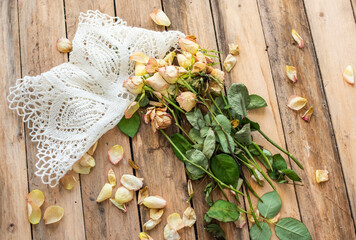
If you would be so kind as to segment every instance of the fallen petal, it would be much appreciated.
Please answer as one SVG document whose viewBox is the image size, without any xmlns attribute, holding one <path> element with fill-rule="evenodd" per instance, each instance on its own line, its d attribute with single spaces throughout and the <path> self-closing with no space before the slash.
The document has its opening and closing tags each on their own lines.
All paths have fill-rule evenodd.
<svg viewBox="0 0 356 240">
<path fill-rule="evenodd" d="M 164 212 L 164 209 L 150 209 L 150 218 L 154 220 L 157 220 L 161 218 Z"/>
<path fill-rule="evenodd" d="M 79 164 L 84 167 L 94 167 L 95 165 L 95 159 L 90 155 L 86 153 L 85 153 L 81 159 L 79 160 Z"/>
<path fill-rule="evenodd" d="M 108 150 L 108 154 L 109 160 L 111 163 L 115 165 L 123 159 L 124 155 L 124 150 L 122 146 L 120 145 L 114 145 Z"/>
<path fill-rule="evenodd" d="M 62 185 L 65 189 L 70 190 L 75 186 L 77 182 L 74 176 L 70 174 L 67 173 L 67 174 L 63 176 L 60 180 L 60 181 Z"/>
<path fill-rule="evenodd" d="M 90 172 L 91 167 L 85 167 L 81 165 L 79 161 L 78 161 L 73 164 L 72 169 L 75 173 L 82 174 L 89 174 Z"/>
<path fill-rule="evenodd" d="M 115 199 L 119 204 L 123 204 L 128 202 L 132 200 L 134 195 L 134 192 L 129 190 L 126 188 L 122 186 L 118 188 L 115 194 Z"/>
<path fill-rule="evenodd" d="M 149 186 L 145 186 L 145 187 L 139 190 L 138 197 L 138 204 L 140 205 L 142 204 L 144 199 L 149 196 L 148 187 Z"/>
<path fill-rule="evenodd" d="M 97 147 L 98 143 L 98 140 L 87 152 L 87 154 L 92 155 L 93 155 Z"/>
<path fill-rule="evenodd" d="M 293 39 L 297 42 L 299 48 L 303 48 L 304 46 L 304 41 L 300 35 L 293 29 L 292 30 L 292 35 Z"/>
<path fill-rule="evenodd" d="M 167 27 L 171 25 L 171 23 L 168 17 L 161 9 L 158 9 L 156 10 L 150 14 L 150 16 L 154 22 L 158 25 L 167 26 Z"/>
<path fill-rule="evenodd" d="M 242 229 L 245 224 L 247 223 L 246 214 L 244 213 L 240 213 L 240 216 L 237 221 L 234 222 L 236 227 Z"/>
<path fill-rule="evenodd" d="M 102 202 L 107 199 L 109 199 L 112 195 L 112 185 L 108 183 L 106 183 L 101 190 L 96 200 L 96 202 L 100 203 L 101 202 Z"/>
<path fill-rule="evenodd" d="M 239 45 L 234 43 L 230 43 L 229 45 L 228 43 L 229 49 L 229 53 L 233 55 L 239 55 Z"/>
<path fill-rule="evenodd" d="M 111 199 L 109 199 L 111 203 L 119 209 L 123 211 L 125 214 L 127 211 L 127 209 L 125 205 L 123 204 L 118 203 L 115 199 L 109 198 Z"/>
<path fill-rule="evenodd" d="M 184 211 L 183 216 L 184 227 L 185 226 L 187 226 L 191 227 L 195 224 L 196 220 L 196 214 L 193 208 L 189 207 Z"/>
<path fill-rule="evenodd" d="M 111 168 L 109 168 L 107 174 L 109 184 L 113 187 L 117 186 L 116 185 L 117 180 L 116 182 L 116 176 L 114 172 Z"/>
<path fill-rule="evenodd" d="M 136 52 L 130 56 L 129 59 L 140 63 L 147 64 L 149 60 L 149 57 L 145 54 L 141 52 Z"/>
<path fill-rule="evenodd" d="M 276 216 L 268 220 L 270 221 L 270 222 L 274 224 L 278 222 L 280 218 L 281 214 L 280 215 L 280 211 Z"/>
<path fill-rule="evenodd" d="M 32 202 L 28 202 L 28 219 L 31 224 L 38 224 L 40 222 L 41 218 L 41 209 Z"/>
<path fill-rule="evenodd" d="M 153 240 L 153 238 L 146 233 L 145 232 L 141 232 L 139 235 L 140 240 Z"/>
<path fill-rule="evenodd" d="M 184 228 L 185 225 L 182 219 L 178 213 L 171 213 L 167 218 L 167 222 L 169 226 L 172 230 L 177 231 L 183 228 Z"/>
<path fill-rule="evenodd" d="M 193 196 L 194 192 L 192 184 L 191 179 L 189 179 L 187 184 L 188 194 L 190 198 Z"/>
<path fill-rule="evenodd" d="M 232 54 L 228 54 L 223 64 L 224 67 L 227 72 L 230 72 L 235 65 L 237 60 L 236 59 Z"/>
<path fill-rule="evenodd" d="M 161 219 L 158 219 L 156 220 L 151 219 L 147 221 L 143 226 L 144 230 L 147 231 L 151 230 L 157 225 L 161 222 Z"/>
<path fill-rule="evenodd" d="M 121 178 L 121 184 L 127 188 L 127 189 L 131 190 L 136 191 L 142 188 L 143 184 L 143 178 L 137 178 L 136 176 L 128 174 L 124 174 Z"/>
<path fill-rule="evenodd" d="M 61 207 L 57 205 L 52 205 L 47 208 L 44 213 L 43 219 L 45 223 L 46 224 L 50 224 L 55 223 L 61 220 L 64 214 L 64 209 Z"/>
<path fill-rule="evenodd" d="M 312 106 L 303 114 L 302 119 L 306 121 L 306 122 L 310 122 L 311 117 L 313 113 L 313 108 Z"/>
<path fill-rule="evenodd" d="M 295 67 L 294 66 L 290 66 L 286 65 L 286 72 L 288 79 L 292 81 L 294 83 L 296 83 L 298 79 L 297 78 L 297 72 Z"/>
<path fill-rule="evenodd" d="M 345 81 L 350 84 L 354 84 L 355 82 L 354 72 L 352 66 L 351 67 L 350 65 L 346 67 L 344 71 L 343 76 L 344 81 Z"/>
<path fill-rule="evenodd" d="M 299 96 L 293 95 L 289 98 L 287 106 L 291 109 L 297 111 L 298 111 L 303 108 L 306 104 L 307 103 L 307 99 Z"/>
<path fill-rule="evenodd" d="M 169 224 L 166 224 L 164 228 L 164 239 L 169 240 L 178 240 L 180 239 L 180 235 L 174 230 L 170 228 Z"/>
<path fill-rule="evenodd" d="M 28 194 L 27 199 L 28 202 L 33 204 L 38 207 L 41 207 L 45 199 L 43 192 L 37 189 L 36 189 L 34 190 L 33 190 Z"/>
<path fill-rule="evenodd" d="M 130 119 L 133 115 L 140 107 L 139 103 L 135 101 L 131 103 L 125 111 L 124 114 L 126 119 Z"/>
<path fill-rule="evenodd" d="M 318 183 L 325 182 L 329 180 L 328 171 L 326 170 L 316 170 L 316 182 Z"/>
<path fill-rule="evenodd" d="M 167 201 L 161 197 L 159 196 L 148 196 L 150 197 L 146 197 L 143 201 L 143 204 L 148 208 L 153 208 L 158 209 L 165 208 L 167 204 Z"/>
</svg>

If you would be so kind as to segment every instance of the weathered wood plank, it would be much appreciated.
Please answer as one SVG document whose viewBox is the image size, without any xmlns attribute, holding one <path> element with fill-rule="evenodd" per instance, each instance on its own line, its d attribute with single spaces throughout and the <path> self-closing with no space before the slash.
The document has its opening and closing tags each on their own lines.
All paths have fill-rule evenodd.
<svg viewBox="0 0 356 240">
<path fill-rule="evenodd" d="M 318 69 L 318 64 L 314 54 L 314 46 L 309 32 L 309 28 L 302 1 L 282 1 L 258 0 L 261 17 L 273 76 L 288 149 L 298 158 L 305 167 L 304 171 L 300 170 L 293 163 L 293 167 L 302 178 L 305 186 L 295 186 L 302 218 L 314 239 L 348 239 L 354 234 L 354 230 L 345 187 L 336 147 L 334 143 L 332 128 L 329 119 L 329 115 Z M 314 115 L 310 123 L 305 122 L 299 117 L 302 112 L 294 112 L 286 107 L 288 99 L 293 94 L 308 98 L 308 107 L 313 104 L 314 110 Z M 315 180 L 315 169 L 326 168 L 330 173 L 330 181 L 323 184 L 317 184 Z M 294 65 L 298 70 L 298 82 L 293 85 L 285 76 L 285 65 Z M 294 44 L 291 34 L 292 28 L 296 29 L 304 39 L 306 43 L 304 49 L 298 49 Z"/>
<path fill-rule="evenodd" d="M 152 230 L 148 232 L 154 239 L 163 239 L 163 229 L 166 223 L 166 219 L 169 214 L 176 212 L 182 215 L 184 211 L 190 204 L 186 203 L 187 196 L 186 185 L 186 177 L 183 163 L 178 160 L 175 156 L 168 141 L 159 133 L 154 135 L 149 125 L 143 124 L 140 128 L 139 132 L 134 138 L 132 142 L 133 148 L 133 157 L 140 167 L 140 170 L 136 172 L 136 175 L 145 179 L 145 183 L 149 188 L 150 195 L 160 195 L 168 201 L 168 205 L 165 209 L 165 213 L 162 218 L 162 222 Z M 164 30 L 164 27 L 158 26 L 152 21 L 149 15 L 152 11 L 161 7 L 161 1 L 157 0 L 145 1 L 116 1 L 117 16 L 124 19 L 131 26 L 136 26 L 156 30 Z M 186 228 L 180 232 L 181 239 L 195 239 L 194 228 Z M 149 215 L 147 209 L 141 206 L 140 208 L 141 216 L 141 222 L 144 223 L 149 219 Z"/>
<path fill-rule="evenodd" d="M 103 239 L 107 238 L 114 239 L 131 239 L 140 232 L 140 227 L 139 216 L 136 201 L 129 203 L 127 207 L 127 213 L 124 213 L 113 205 L 109 200 L 99 204 L 95 201 L 102 187 L 107 181 L 107 172 L 108 168 L 112 168 L 116 175 L 119 187 L 120 177 L 124 174 L 132 174 L 133 170 L 128 164 L 127 160 L 131 157 L 131 152 L 129 138 L 119 131 L 117 127 L 114 128 L 101 137 L 96 151 L 94 157 L 96 160 L 96 165 L 89 175 L 81 175 L 82 196 L 85 224 L 86 235 L 87 239 Z M 114 4 L 113 0 L 98 1 L 94 0 L 76 1 L 72 1 L 66 0 L 66 17 L 68 38 L 73 40 L 78 23 L 78 19 L 80 12 L 85 12 L 88 10 L 94 10 L 98 9 L 102 12 L 115 17 Z M 117 166 L 113 166 L 108 160 L 107 152 L 110 147 L 117 144 L 122 145 L 125 151 L 124 159 Z M 117 187 L 112 191 L 114 197 Z"/>
<path fill-rule="evenodd" d="M 356 27 L 350 1 L 344 0 L 342 1 L 321 3 L 317 1 L 305 1 L 305 6 L 308 17 L 317 55 L 326 96 L 339 152 L 341 164 L 351 205 L 353 215 L 354 219 L 356 215 L 356 193 L 355 178 L 356 167 L 353 161 L 356 154 L 356 126 L 355 122 L 356 110 L 353 105 L 356 101 L 356 96 L 355 87 L 350 85 L 343 81 L 342 73 L 347 65 L 352 65 L 353 69 L 356 70 Z M 334 176 L 332 172 L 331 176 L 332 180 Z"/>
<path fill-rule="evenodd" d="M 63 4 L 63 0 L 47 1 L 25 1 L 21 0 L 19 3 L 19 17 L 20 29 L 22 70 L 23 76 L 28 75 L 37 75 L 48 70 L 53 67 L 66 61 L 67 55 L 59 53 L 56 49 L 56 42 L 59 37 L 65 36 L 65 25 Z M 72 191 L 68 191 L 60 186 L 53 188 L 43 185 L 40 179 L 34 175 L 35 169 L 35 164 L 37 161 L 36 152 L 37 154 L 36 144 L 31 142 L 27 129 L 26 140 L 29 182 L 30 190 L 39 189 L 44 192 L 46 200 L 42 208 L 43 212 L 50 205 L 57 204 L 63 207 L 65 212 L 64 218 L 58 223 L 46 226 L 43 221 L 33 227 L 33 238 L 38 239 L 84 239 L 85 237 L 82 208 L 80 189 L 80 185 L 76 186 Z"/>
<path fill-rule="evenodd" d="M 0 227 L 2 234 L 1 238 L 6 239 L 31 239 L 31 228 L 30 224 L 27 220 L 27 205 L 25 200 L 28 192 L 26 162 L 26 157 L 24 133 L 24 125 L 21 120 L 14 111 L 9 110 L 7 96 L 9 93 L 9 87 L 14 85 L 17 79 L 21 77 L 21 71 L 20 62 L 18 10 L 16 1 L 1 1 L 0 6 L 0 51 L 3 56 L 0 60 L 0 90 L 1 94 L 0 103 L 0 118 L 1 122 L 0 129 L 0 149 L 2 156 L 0 159 L 0 183 L 2 187 L 0 191 L 0 207 L 1 211 L 0 222 Z"/>
</svg>

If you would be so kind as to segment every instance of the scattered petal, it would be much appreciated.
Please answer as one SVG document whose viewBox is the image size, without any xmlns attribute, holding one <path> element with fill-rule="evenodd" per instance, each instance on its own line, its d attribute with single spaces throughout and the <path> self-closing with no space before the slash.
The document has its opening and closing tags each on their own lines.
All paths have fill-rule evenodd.
<svg viewBox="0 0 356 240">
<path fill-rule="evenodd" d="M 240 216 L 237 221 L 234 222 L 236 227 L 240 229 L 242 229 L 245 224 L 247 223 L 246 214 L 244 213 L 240 213 Z"/>
<path fill-rule="evenodd" d="M 316 182 L 318 183 L 325 182 L 329 180 L 328 171 L 326 170 L 316 170 Z"/>
<path fill-rule="evenodd" d="M 127 189 L 131 190 L 136 191 L 142 188 L 143 184 L 143 178 L 137 178 L 136 176 L 128 174 L 124 174 L 121 178 L 121 184 L 127 188 Z"/>
<path fill-rule="evenodd" d="M 239 45 L 234 43 L 230 43 L 229 45 L 228 43 L 229 49 L 229 53 L 233 55 L 239 55 Z"/>
<path fill-rule="evenodd" d="M 167 218 L 167 222 L 169 226 L 172 230 L 177 231 L 183 228 L 184 228 L 185 225 L 182 219 L 178 213 L 171 213 Z"/>
<path fill-rule="evenodd" d="M 180 239 L 180 235 L 174 230 L 170 228 L 169 224 L 166 224 L 164 228 L 164 239 L 169 240 L 178 240 Z"/>
<path fill-rule="evenodd" d="M 84 167 L 94 167 L 95 165 L 95 159 L 90 155 L 86 153 L 85 153 L 81 159 L 79 160 L 79 164 Z"/>
<path fill-rule="evenodd" d="M 33 190 L 28 194 L 27 199 L 28 203 L 31 203 L 38 207 L 41 207 L 45 199 L 43 192 L 37 189 L 36 189 L 34 190 Z"/>
<path fill-rule="evenodd" d="M 38 224 L 40 222 L 41 218 L 41 209 L 36 205 L 32 202 L 28 202 L 28 219 L 31 224 Z"/>
<path fill-rule="evenodd" d="M 161 219 L 158 219 L 156 220 L 151 219 L 147 221 L 143 226 L 144 230 L 147 231 L 151 230 L 157 225 L 161 222 Z"/>
<path fill-rule="evenodd" d="M 145 68 L 147 72 L 152 74 L 156 72 L 159 66 L 159 65 L 156 59 L 154 58 L 149 58 L 148 64 L 147 64 Z"/>
<path fill-rule="evenodd" d="M 70 174 L 67 173 L 67 174 L 63 176 L 60 180 L 61 183 L 65 189 L 70 190 L 75 186 L 77 182 L 74 176 Z"/>
<path fill-rule="evenodd" d="M 131 103 L 125 111 L 124 114 L 126 119 L 130 119 L 133 115 L 140 107 L 139 103 L 135 101 Z"/>
<path fill-rule="evenodd" d="M 158 25 L 167 26 L 167 27 L 171 25 L 171 23 L 168 17 L 161 9 L 158 9 L 154 11 L 150 14 L 150 16 L 154 22 Z"/>
<path fill-rule="evenodd" d="M 144 199 L 149 196 L 148 187 L 149 186 L 145 186 L 145 187 L 139 190 L 138 197 L 138 204 L 140 205 L 142 204 Z"/>
<path fill-rule="evenodd" d="M 294 66 L 290 66 L 286 65 L 286 72 L 288 79 L 292 81 L 294 83 L 296 83 L 298 79 L 297 78 L 297 72 L 295 67 Z"/>
<path fill-rule="evenodd" d="M 46 224 L 50 224 L 55 223 L 61 220 L 64 214 L 64 209 L 61 207 L 57 205 L 52 205 L 47 208 L 44 213 L 43 219 L 45 223 Z"/>
<path fill-rule="evenodd" d="M 79 160 L 73 164 L 72 169 L 75 173 L 82 174 L 89 174 L 91 169 L 91 167 L 85 167 L 80 164 L 80 160 Z"/>
<path fill-rule="evenodd" d="M 228 54 L 223 64 L 224 67 L 227 72 L 230 72 L 235 65 L 237 60 L 236 59 L 232 54 Z"/>
<path fill-rule="evenodd" d="M 137 170 L 139 170 L 139 166 L 138 165 L 134 160 L 130 159 L 128 161 L 130 166 L 134 169 Z"/>
<path fill-rule="evenodd" d="M 187 184 L 188 194 L 190 198 L 193 196 L 194 192 L 191 179 L 189 179 Z"/>
<path fill-rule="evenodd" d="M 164 212 L 164 209 L 150 209 L 150 218 L 154 220 L 157 220 L 161 218 Z"/>
<path fill-rule="evenodd" d="M 118 188 L 115 194 L 115 199 L 119 204 L 123 204 L 129 202 L 133 199 L 134 193 L 134 192 L 129 190 L 126 188 L 122 186 Z"/>
<path fill-rule="evenodd" d="M 110 168 L 109 167 L 107 174 L 109 184 L 113 187 L 117 186 L 116 185 L 117 180 L 116 182 L 116 176 L 114 171 Z"/>
<path fill-rule="evenodd" d="M 63 37 L 57 40 L 57 42 L 56 47 L 57 45 L 57 50 L 62 53 L 67 53 L 72 51 L 72 42 L 66 38 L 63 38 Z"/>
<path fill-rule="evenodd" d="M 293 95 L 289 98 L 287 106 L 291 109 L 297 111 L 298 111 L 303 108 L 306 104 L 307 103 L 307 99 L 299 96 Z"/>
<path fill-rule="evenodd" d="M 123 211 L 125 214 L 127 211 L 127 209 L 125 205 L 123 204 L 118 203 L 115 199 L 109 198 L 111 199 L 109 199 L 111 203 L 119 209 Z"/>
<path fill-rule="evenodd" d="M 96 141 L 94 145 L 87 151 L 87 154 L 92 155 L 93 155 L 97 147 L 98 143 L 98 141 Z"/>
<path fill-rule="evenodd" d="M 304 41 L 300 35 L 293 29 L 292 30 L 292 35 L 293 39 L 297 42 L 298 46 L 298 48 L 303 48 L 304 46 Z"/>
<path fill-rule="evenodd" d="M 115 165 L 123 159 L 124 155 L 124 150 L 122 146 L 120 145 L 113 145 L 108 151 L 109 161 L 113 164 Z"/>
<path fill-rule="evenodd" d="M 167 201 L 161 197 L 159 196 L 150 196 L 143 199 L 143 204 L 148 208 L 153 208 L 158 209 L 165 208 L 167 204 Z"/>
<path fill-rule="evenodd" d="M 350 65 L 346 67 L 344 71 L 343 76 L 344 81 L 345 81 L 350 84 L 354 84 L 355 82 L 354 72 L 352 66 Z"/>
<path fill-rule="evenodd" d="M 140 240 L 153 240 L 153 238 L 146 233 L 145 232 L 141 232 L 139 235 Z"/>
<path fill-rule="evenodd" d="M 129 59 L 134 61 L 137 62 L 145 64 L 147 64 L 149 60 L 149 57 L 145 54 L 141 52 L 136 52 L 130 56 Z"/>
<path fill-rule="evenodd" d="M 135 70 L 134 75 L 137 76 L 142 76 L 148 73 L 146 70 L 146 65 L 142 63 L 138 62 L 136 62 L 135 65 Z"/>
<path fill-rule="evenodd" d="M 109 199 L 112 195 L 112 185 L 108 183 L 106 183 L 101 190 L 96 200 L 96 202 L 100 203 L 101 202 L 102 202 L 107 199 Z"/>
<path fill-rule="evenodd" d="M 189 207 L 184 211 L 183 216 L 184 227 L 185 226 L 187 226 L 191 227 L 195 224 L 196 220 L 196 214 L 193 208 Z"/>
<path fill-rule="evenodd" d="M 276 215 L 276 216 L 268 220 L 272 223 L 275 224 L 279 221 L 281 215 L 280 212 Z"/>
<path fill-rule="evenodd" d="M 312 106 L 303 114 L 302 119 L 306 121 L 306 122 L 310 122 L 312 114 L 313 114 L 313 108 Z"/>
</svg>

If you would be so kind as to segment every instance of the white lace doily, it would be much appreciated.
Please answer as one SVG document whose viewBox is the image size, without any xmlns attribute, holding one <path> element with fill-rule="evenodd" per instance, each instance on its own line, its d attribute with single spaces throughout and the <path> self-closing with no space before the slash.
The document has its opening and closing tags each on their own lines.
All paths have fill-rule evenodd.
<svg viewBox="0 0 356 240">
<path fill-rule="evenodd" d="M 128 26 L 122 19 L 110 17 L 98 11 L 89 11 L 80 15 L 78 28 L 73 43 L 73 50 L 70 55 L 70 61 L 55 67 L 49 71 L 35 77 L 28 76 L 18 80 L 16 86 L 10 88 L 8 99 L 10 103 L 10 109 L 16 110 L 19 115 L 23 117 L 23 121 L 28 123 L 32 140 L 38 143 L 38 158 L 36 175 L 41 177 L 43 183 L 48 184 L 53 187 L 57 185 L 59 180 L 72 166 L 101 136 L 116 125 L 122 117 L 127 106 L 134 100 L 135 96 L 125 90 L 122 86 L 123 82 L 134 72 L 134 63 L 128 59 L 133 52 L 141 51 L 151 57 L 162 58 L 172 48 L 177 48 L 178 38 L 184 36 L 180 31 L 159 32 Z"/>
</svg>

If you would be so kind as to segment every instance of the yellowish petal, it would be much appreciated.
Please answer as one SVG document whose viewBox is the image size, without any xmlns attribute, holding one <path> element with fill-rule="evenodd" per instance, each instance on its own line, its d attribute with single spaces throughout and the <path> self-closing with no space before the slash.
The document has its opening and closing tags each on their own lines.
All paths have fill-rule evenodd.
<svg viewBox="0 0 356 240">
<path fill-rule="evenodd" d="M 289 98 L 287 106 L 291 109 L 297 111 L 298 111 L 303 108 L 306 104 L 307 103 L 307 99 L 299 96 L 293 95 Z"/>
<path fill-rule="evenodd" d="M 27 199 L 28 202 L 33 204 L 38 207 L 41 207 L 45 199 L 43 192 L 37 189 L 36 189 L 34 190 L 33 190 L 28 194 Z"/>
<path fill-rule="evenodd" d="M 108 183 L 106 183 L 101 190 L 96 200 L 96 202 L 100 203 L 101 202 L 102 202 L 107 199 L 109 199 L 112 195 L 112 185 Z"/>
<path fill-rule="evenodd" d="M 57 205 L 54 205 L 50 206 L 46 209 L 44 214 L 43 219 L 45 223 L 46 224 L 50 224 L 55 223 L 61 220 L 64 214 L 64 209 L 61 207 Z"/>
<path fill-rule="evenodd" d="M 123 159 L 124 155 L 124 150 L 122 146 L 120 145 L 114 145 L 108 150 L 108 154 L 109 160 L 111 163 L 115 165 Z"/>
</svg>

